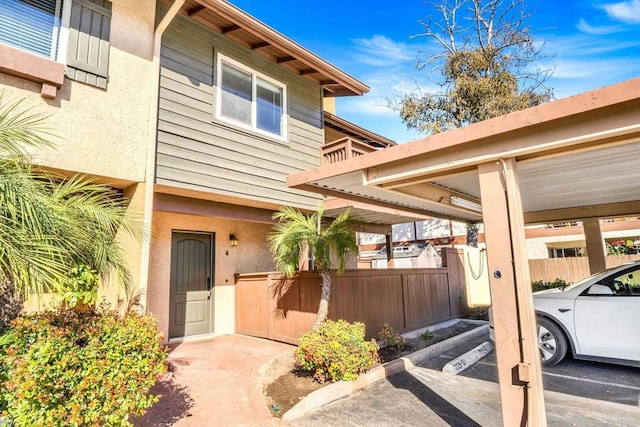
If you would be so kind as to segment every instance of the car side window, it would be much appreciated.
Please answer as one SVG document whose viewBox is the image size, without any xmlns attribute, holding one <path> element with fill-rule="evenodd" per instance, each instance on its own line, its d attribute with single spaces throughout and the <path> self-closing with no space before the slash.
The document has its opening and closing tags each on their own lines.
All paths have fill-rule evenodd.
<svg viewBox="0 0 640 427">
<path fill-rule="evenodd" d="M 608 287 L 612 290 L 614 296 L 640 296 L 640 268 L 634 268 L 636 269 L 627 270 L 614 276 L 610 277 L 599 283 Z"/>
</svg>

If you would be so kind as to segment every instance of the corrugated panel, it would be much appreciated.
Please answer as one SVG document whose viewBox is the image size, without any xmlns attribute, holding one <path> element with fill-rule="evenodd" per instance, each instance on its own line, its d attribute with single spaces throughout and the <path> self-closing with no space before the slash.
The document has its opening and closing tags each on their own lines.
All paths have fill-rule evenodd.
<svg viewBox="0 0 640 427">
<path fill-rule="evenodd" d="M 621 146 L 551 158 L 533 162 L 518 164 L 518 171 L 525 212 L 542 210 L 603 204 L 637 200 L 640 193 L 640 170 L 638 163 L 640 156 L 640 142 Z"/>
</svg>

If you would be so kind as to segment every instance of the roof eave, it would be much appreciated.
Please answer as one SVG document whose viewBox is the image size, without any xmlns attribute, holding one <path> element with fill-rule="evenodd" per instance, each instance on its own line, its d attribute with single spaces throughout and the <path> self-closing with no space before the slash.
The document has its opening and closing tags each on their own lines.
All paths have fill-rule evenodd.
<svg viewBox="0 0 640 427">
<path fill-rule="evenodd" d="M 325 90 L 325 96 L 360 96 L 368 92 L 370 88 L 365 84 L 310 51 L 264 23 L 224 0 L 193 0 L 198 4 L 235 23 L 254 35 L 261 38 L 266 42 L 277 47 L 303 63 L 323 74 L 327 77 L 327 82 L 321 85 Z"/>
</svg>

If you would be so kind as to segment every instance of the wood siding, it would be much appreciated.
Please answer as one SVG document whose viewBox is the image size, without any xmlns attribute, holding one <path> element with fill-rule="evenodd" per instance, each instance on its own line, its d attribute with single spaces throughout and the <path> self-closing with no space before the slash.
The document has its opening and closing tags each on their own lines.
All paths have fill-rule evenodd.
<svg viewBox="0 0 640 427">
<path fill-rule="evenodd" d="M 324 141 L 321 88 L 305 79 L 273 63 L 229 39 L 183 16 L 178 16 L 164 34 L 162 43 L 156 181 L 160 184 L 248 199 L 272 205 L 290 205 L 302 208 L 315 209 L 321 196 L 286 187 L 286 178 L 290 174 L 317 167 L 320 163 L 320 149 Z M 287 89 L 287 140 L 283 141 L 236 127 L 215 118 L 216 80 L 216 54 L 222 54 L 286 85 Z"/>
<path fill-rule="evenodd" d="M 462 263 L 462 252 L 448 248 L 447 255 L 452 260 L 447 268 L 428 269 L 349 270 L 339 277 L 333 276 L 332 296 L 329 308 L 329 319 L 344 319 L 350 322 L 359 321 L 365 323 L 368 338 L 374 338 L 382 324 L 386 322 L 402 333 L 462 315 L 469 311 L 459 306 L 465 294 L 464 271 Z M 317 312 L 321 289 L 319 277 L 315 272 L 302 272 L 294 278 L 287 280 L 277 273 L 261 273 L 237 275 L 235 286 L 236 332 L 243 334 L 296 344 L 299 338 L 312 327 Z"/>
</svg>

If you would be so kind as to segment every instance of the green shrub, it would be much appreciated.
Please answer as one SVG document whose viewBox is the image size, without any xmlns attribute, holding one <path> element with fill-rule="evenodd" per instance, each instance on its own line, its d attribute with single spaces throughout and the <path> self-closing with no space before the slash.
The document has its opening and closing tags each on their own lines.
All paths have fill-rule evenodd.
<svg viewBox="0 0 640 427">
<path fill-rule="evenodd" d="M 384 341 L 389 349 L 402 350 L 406 343 L 406 338 L 401 335 L 394 330 L 392 326 L 385 322 L 382 326 L 377 336 L 378 340 Z"/>
<path fill-rule="evenodd" d="M 159 399 L 149 394 L 149 391 L 165 368 L 166 350 L 161 344 L 161 336 L 153 318 L 131 312 L 120 318 L 115 312 L 59 310 L 24 315 L 13 321 L 0 347 L 0 412 L 5 411 L 16 426 L 113 426 L 132 425 L 127 421 L 129 414 L 140 415 Z"/>
<path fill-rule="evenodd" d="M 365 372 L 379 362 L 378 347 L 374 340 L 365 341 L 365 324 L 358 322 L 351 324 L 343 320 L 334 321 L 328 320 L 319 327 L 303 335 L 299 341 L 298 346 L 295 352 L 296 367 L 305 371 L 313 372 L 313 376 L 318 382 L 346 380 L 350 381 L 356 379 L 359 374 Z"/>
<path fill-rule="evenodd" d="M 428 340 L 432 338 L 431 332 L 428 330 L 425 331 L 425 332 L 421 334 L 421 338 L 424 340 Z"/>
<path fill-rule="evenodd" d="M 564 287 L 569 285 L 569 283 L 562 279 L 557 278 L 554 282 L 532 281 L 532 291 L 534 292 L 542 290 Z"/>
<path fill-rule="evenodd" d="M 95 306 L 98 299 L 99 276 L 97 271 L 85 264 L 80 264 L 70 270 L 64 292 L 62 296 L 68 308 L 74 308 L 77 306 L 81 309 Z"/>
</svg>

